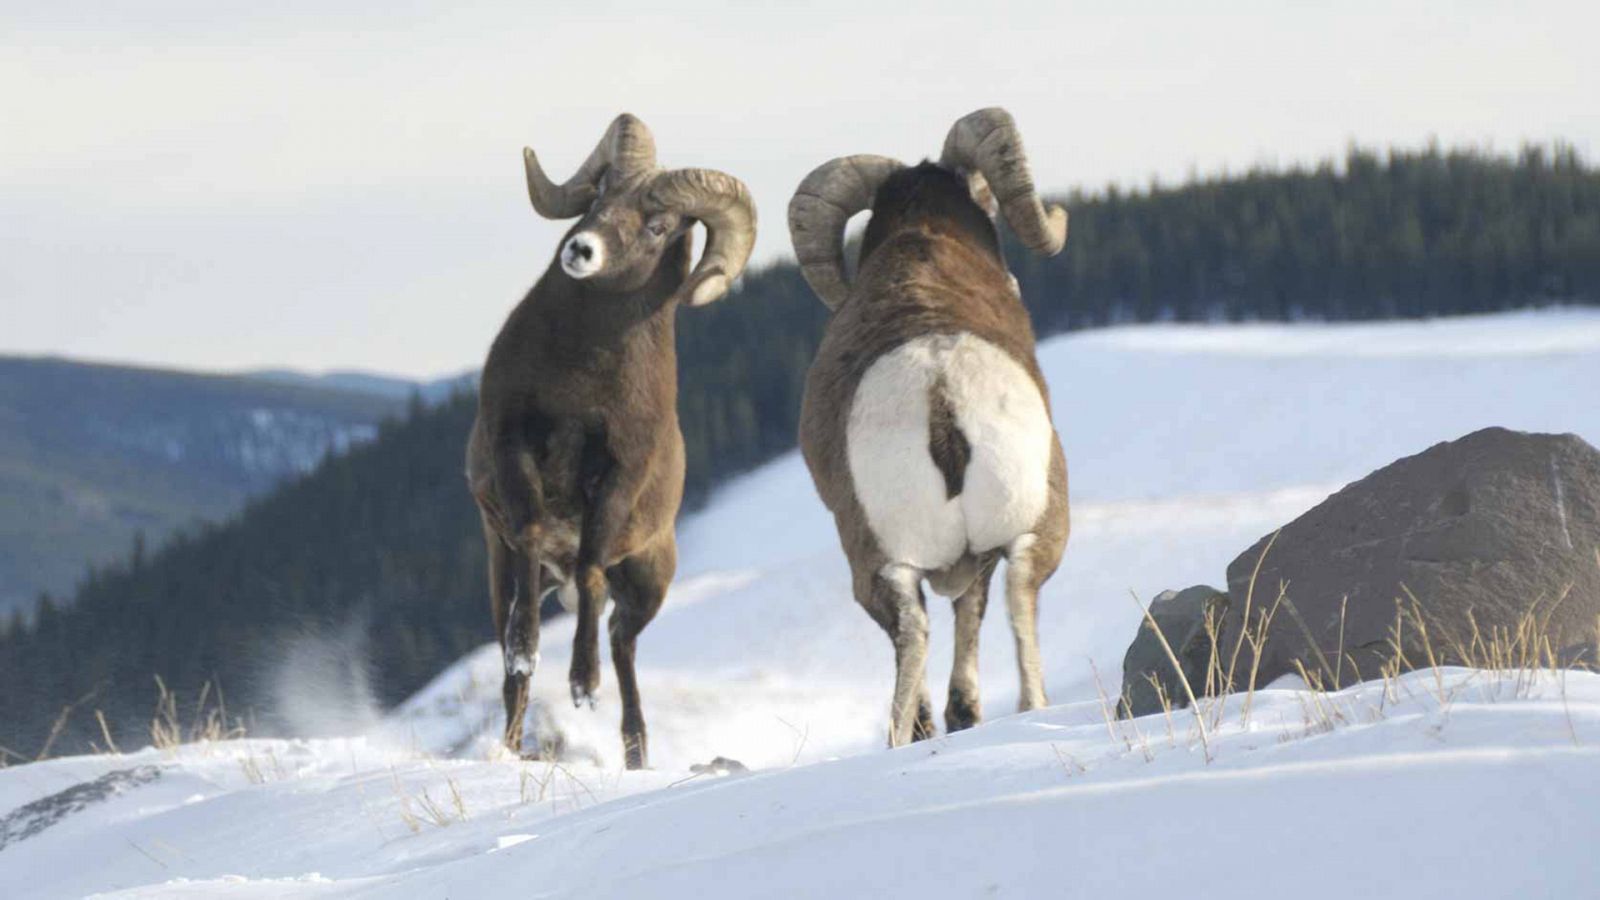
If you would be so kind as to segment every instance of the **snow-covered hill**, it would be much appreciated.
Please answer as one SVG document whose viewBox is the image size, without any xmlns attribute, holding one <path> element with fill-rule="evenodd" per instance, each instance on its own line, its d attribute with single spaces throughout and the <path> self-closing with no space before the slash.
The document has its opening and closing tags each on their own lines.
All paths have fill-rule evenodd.
<svg viewBox="0 0 1600 900">
<path fill-rule="evenodd" d="M 1219 581 L 1233 556 L 1340 485 L 1398 457 L 1486 425 L 1574 433 L 1600 444 L 1600 313 L 1550 312 L 1413 324 L 1125 328 L 1058 338 L 1040 347 L 1073 483 L 1074 538 L 1040 603 L 1050 709 L 1015 717 L 1016 680 L 1002 607 L 985 621 L 982 678 L 989 725 L 894 752 L 882 750 L 892 666 L 889 642 L 849 598 L 844 562 L 798 457 L 788 456 L 724 488 L 707 510 L 682 524 L 680 577 L 664 611 L 641 639 L 640 670 L 654 771 L 623 773 L 610 669 L 598 711 L 571 709 L 565 681 L 571 622 L 548 623 L 535 687 L 543 729 L 566 743 L 560 764 L 498 759 L 499 663 L 494 647 L 472 654 L 375 727 L 344 739 L 221 742 L 121 756 L 81 757 L 0 770 L 0 896 L 78 896 L 99 890 L 123 896 L 476 896 L 509 890 L 540 896 L 1046 896 L 1301 895 L 1513 896 L 1587 892 L 1597 871 L 1587 847 L 1600 825 L 1600 677 L 1579 673 L 1533 679 L 1461 669 L 1319 696 L 1283 683 L 1259 694 L 1247 723 L 1238 704 L 1222 712 L 1207 750 L 1189 713 L 1112 727 L 1103 718 L 1096 672 L 1112 694 L 1140 613 L 1131 596 Z M 950 655 L 949 604 L 934 599 L 930 685 L 940 708 Z M 751 773 L 697 774 L 691 768 L 720 756 L 741 761 Z"/>
</svg>

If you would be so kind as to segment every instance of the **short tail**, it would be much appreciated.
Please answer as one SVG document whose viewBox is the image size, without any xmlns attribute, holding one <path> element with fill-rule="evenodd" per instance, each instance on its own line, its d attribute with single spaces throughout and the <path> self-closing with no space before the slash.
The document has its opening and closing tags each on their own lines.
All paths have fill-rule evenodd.
<svg viewBox="0 0 1600 900">
<path fill-rule="evenodd" d="M 965 474 L 972 457 L 971 445 L 957 423 L 954 409 L 947 395 L 942 378 L 938 378 L 929 388 L 929 452 L 944 481 L 947 499 L 959 496 L 964 490 Z"/>
</svg>

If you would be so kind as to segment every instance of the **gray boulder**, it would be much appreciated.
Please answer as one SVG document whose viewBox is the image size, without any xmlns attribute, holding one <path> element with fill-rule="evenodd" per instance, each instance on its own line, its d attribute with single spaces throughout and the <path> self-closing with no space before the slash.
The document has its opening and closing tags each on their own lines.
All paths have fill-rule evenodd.
<svg viewBox="0 0 1600 900">
<path fill-rule="evenodd" d="M 1435 659 L 1449 664 L 1470 661 L 1474 633 L 1485 639 L 1496 628 L 1515 633 L 1521 623 L 1533 621 L 1540 636 L 1571 657 L 1592 656 L 1600 607 L 1600 452 L 1574 435 L 1530 434 L 1491 427 L 1400 460 L 1350 484 L 1272 536 L 1265 536 L 1227 567 L 1230 604 L 1218 640 L 1225 655 L 1238 642 L 1253 570 L 1261 563 L 1249 604 L 1252 623 L 1284 593 L 1261 657 L 1258 685 L 1296 669 L 1297 661 L 1331 685 L 1378 677 L 1380 666 L 1392 659 L 1398 603 L 1409 610 L 1398 633 L 1408 669 L 1429 665 L 1418 619 L 1425 626 Z M 1233 689 L 1242 689 L 1250 651 L 1245 643 Z"/>
<path fill-rule="evenodd" d="M 1229 605 L 1229 596 L 1208 586 L 1195 586 L 1179 591 L 1164 591 L 1155 597 L 1148 609 L 1178 659 L 1184 675 L 1197 696 L 1204 691 L 1206 670 L 1211 657 L 1211 636 L 1205 625 L 1208 612 L 1219 625 Z M 1123 690 L 1118 712 L 1123 716 L 1140 716 L 1162 711 L 1163 707 L 1153 677 L 1173 707 L 1187 706 L 1187 695 L 1166 651 L 1148 620 L 1143 620 L 1123 660 Z"/>
</svg>

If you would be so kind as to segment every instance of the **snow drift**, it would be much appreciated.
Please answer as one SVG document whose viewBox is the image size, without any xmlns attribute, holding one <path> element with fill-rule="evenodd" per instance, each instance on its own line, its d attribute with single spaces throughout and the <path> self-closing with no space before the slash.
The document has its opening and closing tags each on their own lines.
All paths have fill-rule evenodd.
<svg viewBox="0 0 1600 900">
<path fill-rule="evenodd" d="M 1284 682 L 1257 692 L 1248 719 L 1234 700 L 1202 744 L 1190 712 L 1108 724 L 1095 676 L 1114 694 L 1120 660 L 1140 617 L 1133 595 L 1223 579 L 1223 567 L 1243 548 L 1347 482 L 1400 456 L 1486 425 L 1572 433 L 1600 443 L 1600 313 L 1549 312 L 1412 324 L 1124 328 L 1053 339 L 1039 348 L 1072 478 L 1074 538 L 1041 600 L 1041 638 L 1053 708 L 1015 716 L 1016 680 L 1003 614 L 987 617 L 983 647 L 984 727 L 891 752 L 882 749 L 893 666 L 889 643 L 849 597 L 846 565 L 798 457 L 786 457 L 725 487 L 707 510 L 682 524 L 680 577 L 661 616 L 641 638 L 640 672 L 656 770 L 621 772 L 618 708 L 608 667 L 599 711 L 572 710 L 565 682 L 571 623 L 549 622 L 534 687 L 544 727 L 564 737 L 561 762 L 500 760 L 494 750 L 500 719 L 498 652 L 489 646 L 463 660 L 375 727 L 350 738 L 305 741 L 247 740 L 50 761 L 0 771 L 0 896 L 472 896 L 507 890 L 542 896 L 1083 896 L 1164 897 L 1180 894 L 1347 896 L 1353 889 L 1416 896 L 1585 892 L 1595 873 L 1588 846 L 1600 823 L 1600 675 L 1429 671 L 1324 696 Z M 63 791 L 145 765 L 161 773 L 144 782 L 118 775 L 103 796 L 35 829 Z M 931 597 L 930 689 L 941 700 L 950 658 L 950 606 Z M 750 774 L 696 774 L 717 755 L 743 762 Z"/>
</svg>

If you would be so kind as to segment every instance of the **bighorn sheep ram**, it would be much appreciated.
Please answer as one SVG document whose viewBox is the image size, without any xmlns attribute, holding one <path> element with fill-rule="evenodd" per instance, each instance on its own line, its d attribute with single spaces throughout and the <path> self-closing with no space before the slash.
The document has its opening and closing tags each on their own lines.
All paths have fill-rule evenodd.
<svg viewBox="0 0 1600 900">
<path fill-rule="evenodd" d="M 1058 206 L 1045 210 L 1035 191 L 1017 128 L 1006 111 L 993 107 L 960 118 L 949 132 L 940 161 L 909 167 L 883 156 L 859 155 L 830 160 L 804 179 L 788 207 L 792 239 L 804 276 L 833 314 L 807 379 L 800 429 L 801 447 L 819 494 L 833 515 L 852 571 L 855 598 L 894 641 L 896 672 L 889 741 L 895 747 L 935 732 L 924 674 L 929 629 L 921 582 L 955 601 L 955 660 L 944 719 L 952 732 L 981 720 L 977 675 L 979 632 L 991 577 L 1001 556 L 1007 559 L 1006 597 L 1020 671 L 1022 711 L 1045 705 L 1035 622 L 1038 590 L 1058 565 L 1069 534 L 1066 463 L 1050 416 L 1047 389 L 1035 358 L 1035 337 L 1015 283 L 1006 267 L 994 218 L 999 210 L 1028 248 L 1054 255 L 1065 241 L 1067 216 Z M 855 279 L 848 282 L 843 265 L 844 225 L 853 214 L 871 209 Z"/>
<path fill-rule="evenodd" d="M 490 350 L 482 375 L 478 414 L 467 448 L 467 478 L 481 515 L 488 551 L 491 604 L 504 658 L 505 744 L 520 753 L 529 685 L 538 658 L 539 612 L 544 593 L 554 589 L 578 617 L 569 677 L 573 703 L 593 706 L 599 683 L 598 622 L 608 594 L 615 600 L 608 631 L 623 709 L 621 728 L 627 767 L 647 765 L 647 740 L 634 665 L 637 636 L 660 608 L 677 563 L 674 524 L 682 496 L 686 456 L 678 420 L 674 313 L 680 302 L 699 307 L 722 297 L 747 263 L 755 237 L 755 209 L 744 184 L 727 174 L 705 169 L 658 169 L 652 135 L 641 120 L 626 114 L 617 117 L 576 174 L 562 185 L 549 181 L 532 149 L 525 150 L 526 177 L 533 208 L 546 219 L 582 218 L 568 231 L 552 264 L 506 321 Z M 707 248 L 691 272 L 692 226 L 697 220 L 708 230 Z"/>
</svg>

